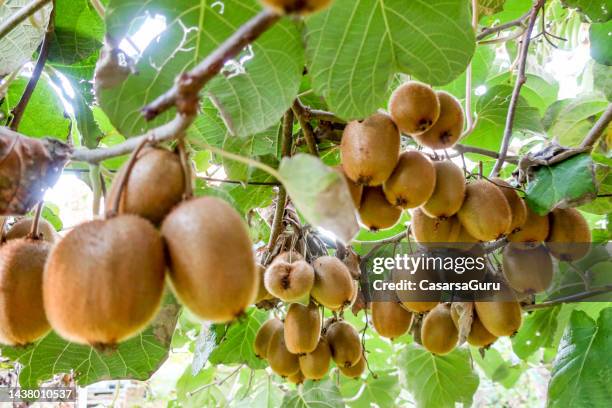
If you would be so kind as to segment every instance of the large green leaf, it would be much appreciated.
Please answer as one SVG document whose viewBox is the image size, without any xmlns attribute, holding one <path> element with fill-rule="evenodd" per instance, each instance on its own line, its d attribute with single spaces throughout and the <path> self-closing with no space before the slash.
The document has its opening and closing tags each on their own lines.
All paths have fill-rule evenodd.
<svg viewBox="0 0 612 408">
<path fill-rule="evenodd" d="M 282 404 L 282 408 L 340 408 L 345 406 L 337 386 L 330 380 L 319 382 L 307 381 L 300 389 L 287 393 L 284 398 Z"/>
<path fill-rule="evenodd" d="M 473 371 L 470 360 L 469 351 L 463 348 L 457 349 L 444 356 L 438 356 L 429 352 L 422 347 L 414 343 L 408 345 L 399 358 L 402 380 L 408 390 L 414 397 L 417 402 L 418 407 L 429 407 L 436 408 L 455 407 L 457 403 L 462 403 L 467 406 L 471 404 L 473 396 L 478 387 L 479 381 L 478 375 Z"/>
<path fill-rule="evenodd" d="M 589 30 L 591 46 L 591 55 L 594 60 L 601 64 L 609 66 L 612 65 L 612 48 L 610 44 L 612 33 L 612 20 L 605 23 L 596 23 L 592 24 Z"/>
<path fill-rule="evenodd" d="M 172 296 L 168 296 L 157 317 L 149 328 L 137 336 L 118 345 L 117 349 L 112 351 L 100 351 L 90 347 L 67 342 L 53 332 L 30 346 L 19 348 L 2 347 L 2 355 L 23 365 L 18 378 L 23 388 L 37 388 L 43 382 L 52 379 L 55 374 L 70 373 L 73 369 L 78 386 L 85 386 L 102 380 L 123 379 L 146 380 L 155 372 L 166 359 L 180 308 Z"/>
<path fill-rule="evenodd" d="M 104 89 L 99 92 L 100 103 L 117 129 L 127 137 L 168 120 L 170 112 L 147 124 L 139 110 L 172 86 L 176 75 L 194 66 L 261 9 L 255 0 L 227 0 L 222 3 L 211 0 L 150 0 L 142 2 L 127 2 L 119 0 L 110 0 L 107 11 L 108 33 L 118 39 L 134 32 L 145 21 L 143 17 L 160 15 L 166 20 L 167 28 L 153 43 L 144 50 L 136 65 L 137 75 L 131 75 L 120 85 L 114 88 Z M 222 114 L 226 125 L 233 134 L 244 136 L 266 129 L 278 120 L 291 104 L 297 94 L 303 69 L 303 49 L 299 31 L 295 23 L 287 19 L 278 23 L 265 33 L 238 57 L 225 65 L 223 73 L 214 78 L 204 89 L 204 95 L 209 97 Z"/>
<path fill-rule="evenodd" d="M 597 190 L 595 183 L 595 177 L 591 157 L 587 154 L 581 154 L 559 163 L 552 166 L 542 166 L 535 171 L 535 176 L 530 180 L 526 190 L 526 200 L 531 209 L 541 215 L 545 215 L 561 203 L 570 203 L 578 201 L 587 195 L 595 194 Z"/>
<path fill-rule="evenodd" d="M 553 80 L 542 77 L 535 74 L 526 74 L 527 80 L 521 90 L 521 95 L 531 107 L 537 108 L 541 115 L 545 114 L 547 107 L 558 100 L 559 84 Z M 505 72 L 487 80 L 488 85 L 514 85 L 515 77 L 508 72 Z"/>
<path fill-rule="evenodd" d="M 340 389 L 343 396 L 350 401 L 350 408 L 370 408 L 374 403 L 377 407 L 384 408 L 392 408 L 398 406 L 395 402 L 401 391 L 399 384 L 398 374 L 396 369 L 376 372 L 376 377 L 369 375 L 363 382 L 355 379 L 349 379 L 342 377 Z M 378 349 L 369 355 L 382 354 Z"/>
<path fill-rule="evenodd" d="M 536 311 L 530 314 L 525 320 L 517 335 L 512 338 L 512 344 L 514 353 L 523 360 L 525 360 L 539 349 L 543 347 L 550 347 L 557 327 L 557 317 L 561 308 L 558 306 L 552 308 Z"/>
<path fill-rule="evenodd" d="M 526 364 L 513 363 L 504 359 L 498 350 L 494 348 L 487 349 L 483 354 L 478 350 L 475 347 L 470 348 L 472 358 L 478 365 L 489 379 L 500 384 L 507 389 L 511 389 L 515 385 L 526 368 Z"/>
<path fill-rule="evenodd" d="M 601 311 L 597 323 L 584 312 L 580 311 L 574 311 L 559 347 L 558 353 L 551 370 L 551 379 L 548 390 L 548 407 L 608 407 L 612 398 L 612 365 L 610 365 L 610 351 L 612 347 L 612 308 L 608 308 Z"/>
<path fill-rule="evenodd" d="M 331 110 L 345 119 L 364 118 L 386 103 L 391 79 L 396 72 L 404 72 L 433 85 L 447 84 L 464 72 L 474 53 L 474 34 L 471 26 L 469 2 L 462 0 L 415 0 L 411 1 L 391 0 L 336 0 L 331 8 L 308 19 L 306 23 L 307 58 L 314 89 L 320 95 L 324 97 Z"/>
<path fill-rule="evenodd" d="M 485 84 L 487 78 L 494 63 L 495 55 L 494 47 L 482 46 L 477 48 L 471 63 L 472 67 L 472 88 L 474 89 Z M 460 99 L 464 99 L 466 90 L 466 71 L 460 75 L 460 76 L 450 83 L 439 88 L 448 92 Z M 476 97 L 473 97 L 472 101 L 474 106 Z"/>
<path fill-rule="evenodd" d="M 181 403 L 181 408 L 198 408 L 206 406 L 216 406 L 219 402 L 215 395 L 218 391 L 212 383 L 215 381 L 216 368 L 211 366 L 194 375 L 188 366 L 177 382 L 176 387 L 177 400 Z M 205 385 L 206 388 L 202 389 Z"/>
<path fill-rule="evenodd" d="M 612 67 L 596 63 L 593 64 L 593 69 L 594 85 L 595 89 L 604 93 L 608 101 L 612 101 Z"/>
<path fill-rule="evenodd" d="M 544 124 L 549 135 L 560 144 L 565 146 L 572 147 L 578 146 L 592 127 L 596 121 L 598 116 L 604 111 L 608 104 L 605 100 L 597 95 L 585 95 L 574 99 L 568 99 L 559 101 L 551 105 L 548 109 L 544 118 Z"/>
<path fill-rule="evenodd" d="M 566 5 L 572 8 L 576 8 L 579 11 L 587 16 L 591 21 L 600 22 L 606 22 L 612 18 L 612 0 L 560 0 Z"/>
</svg>

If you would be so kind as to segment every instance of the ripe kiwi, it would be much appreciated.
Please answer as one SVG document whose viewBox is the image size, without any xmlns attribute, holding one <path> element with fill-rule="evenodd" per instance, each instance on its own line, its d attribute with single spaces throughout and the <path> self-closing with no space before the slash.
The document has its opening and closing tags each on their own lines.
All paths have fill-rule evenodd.
<svg viewBox="0 0 612 408">
<path fill-rule="evenodd" d="M 417 242 L 429 246 L 428 244 L 457 242 L 462 227 L 457 217 L 453 216 L 449 218 L 442 219 L 438 218 L 432 218 L 428 216 L 420 209 L 415 209 L 412 213 L 411 229 Z"/>
<path fill-rule="evenodd" d="M 341 165 L 335 167 L 336 170 L 342 174 L 347 184 L 354 205 L 356 209 L 360 208 L 363 191 L 363 186 L 359 185 L 348 177 L 344 171 Z"/>
<path fill-rule="evenodd" d="M 501 301 L 497 302 L 493 301 L 486 302 L 474 302 L 476 312 L 485 329 L 492 334 L 498 337 L 505 336 L 510 336 L 520 329 L 522 321 L 522 312 L 520 304 L 515 301 Z"/>
<path fill-rule="evenodd" d="M 306 297 L 310 292 L 313 286 L 315 279 L 315 275 L 312 266 L 302 259 L 291 263 L 280 260 L 275 260 L 267 269 L 264 275 L 264 284 L 269 293 L 278 298 L 286 302 L 290 302 L 297 301 Z"/>
<path fill-rule="evenodd" d="M 413 135 L 414 139 L 421 145 L 433 149 L 446 149 L 451 147 L 458 141 L 462 134 L 464 125 L 464 114 L 463 109 L 460 103 L 455 97 L 448 93 L 443 91 L 436 91 L 440 104 L 440 114 L 438 119 L 434 125 L 424 133 Z"/>
<path fill-rule="evenodd" d="M 506 233 L 506 235 L 512 233 L 523 225 L 527 218 L 527 207 L 525 203 L 518 194 L 516 190 L 507 182 L 499 178 L 491 179 L 499 188 L 504 195 L 511 209 L 512 219 L 510 227 Z"/>
<path fill-rule="evenodd" d="M 303 373 L 305 378 L 315 380 L 319 380 L 326 376 L 329 369 L 331 361 L 331 353 L 327 339 L 323 336 L 321 337 L 317 346 L 312 352 L 299 356 L 299 363 L 301 372 Z"/>
<path fill-rule="evenodd" d="M 345 264 L 336 257 L 327 256 L 317 258 L 313 263 L 315 274 L 315 279 L 311 294 L 314 299 L 320 304 L 331 310 L 338 310 L 350 304 L 351 299 L 354 294 L 354 287 L 352 278 L 350 272 Z"/>
<path fill-rule="evenodd" d="M 403 308 L 414 313 L 421 313 L 429 311 L 438 305 L 438 301 L 429 301 L 424 299 L 436 298 L 437 295 L 441 295 L 440 293 L 432 292 L 424 292 L 419 289 L 415 290 L 405 290 L 397 289 L 396 294 Z M 420 281 L 424 280 L 435 281 L 437 277 L 428 271 L 422 268 L 416 268 L 414 272 L 404 269 L 395 269 L 392 273 L 392 278 L 395 283 L 398 283 L 402 281 L 413 282 L 418 286 Z"/>
<path fill-rule="evenodd" d="M 412 322 L 412 314 L 401 307 L 399 303 L 395 301 L 385 301 L 381 302 L 372 302 L 371 306 L 372 322 L 375 329 L 379 335 L 392 339 L 399 337 L 407 332 Z"/>
<path fill-rule="evenodd" d="M 450 217 L 458 212 L 464 200 L 466 189 L 464 171 L 451 161 L 436 161 L 434 165 L 436 172 L 436 185 L 433 193 L 429 199 L 421 208 L 429 217 L 440 218 Z"/>
<path fill-rule="evenodd" d="M 541 216 L 534 212 L 530 207 L 526 205 L 527 216 L 525 222 L 514 232 L 508 236 L 508 240 L 514 244 L 517 248 L 528 249 L 538 246 L 549 236 L 549 219 L 547 215 Z"/>
<path fill-rule="evenodd" d="M 259 329 L 256 335 L 254 342 L 254 350 L 256 356 L 263 359 L 267 358 L 267 352 L 270 341 L 272 337 L 275 333 L 279 331 L 283 332 L 283 322 L 277 318 L 273 318 L 266 321 Z"/>
<path fill-rule="evenodd" d="M 329 326 L 326 333 L 327 340 L 329 345 L 332 357 L 335 363 L 340 367 L 351 367 L 357 364 L 362 355 L 362 343 L 356 330 L 352 325 L 345 321 L 336 321 Z"/>
<path fill-rule="evenodd" d="M 399 220 L 401 216 L 402 210 L 392 205 L 386 198 L 381 187 L 366 187 L 364 190 L 361 204 L 359 210 L 359 214 L 361 223 L 372 231 L 376 231 L 393 227 Z"/>
<path fill-rule="evenodd" d="M 147 219 L 156 225 L 160 223 L 164 218 L 183 198 L 185 182 L 183 171 L 178 154 L 162 148 L 146 148 L 140 152 L 123 190 L 118 210 L 120 214 L 135 214 Z M 125 164 L 117 174 L 106 198 L 106 208 L 111 209 L 119 191 L 120 185 L 127 168 Z"/>
<path fill-rule="evenodd" d="M 352 378 L 357 378 L 361 376 L 365 372 L 366 366 L 365 358 L 362 356 L 359 360 L 355 365 L 351 367 L 347 367 L 339 366 L 340 372 L 347 377 Z"/>
<path fill-rule="evenodd" d="M 286 346 L 283 330 L 276 330 L 271 336 L 269 345 L 267 351 L 267 359 L 270 367 L 274 372 L 282 377 L 286 377 L 294 375 L 300 371 L 298 355 L 290 353 Z"/>
<path fill-rule="evenodd" d="M 383 190 L 388 202 L 405 209 L 418 207 L 426 202 L 432 196 L 436 183 L 436 173 L 434 165 L 428 157 L 417 151 L 406 151 L 400 155 L 398 163 L 393 172 L 383 185 Z"/>
<path fill-rule="evenodd" d="M 257 264 L 256 268 L 259 282 L 257 295 L 254 303 L 256 304 L 262 301 L 267 300 L 274 299 L 274 296 L 269 293 L 265 287 L 264 280 L 264 276 L 266 268 L 259 264 Z"/>
<path fill-rule="evenodd" d="M 183 202 L 172 211 L 163 222 L 161 231 L 166 242 L 170 271 L 169 275 L 174 291 L 182 302 L 195 314 L 201 318 L 215 322 L 225 322 L 230 321 L 241 315 L 244 311 L 255 299 L 259 285 L 251 239 L 246 225 L 238 213 L 223 200 L 213 197 L 200 197 Z"/>
<path fill-rule="evenodd" d="M 555 209 L 549 215 L 550 229 L 546 244 L 552 255 L 556 258 L 563 261 L 576 261 L 586 256 L 590 249 L 591 233 L 587 222 L 580 212 L 572 207 L 565 209 Z"/>
<path fill-rule="evenodd" d="M 290 375 L 287 378 L 288 381 L 296 385 L 298 385 L 302 384 L 305 380 L 306 379 L 302 372 L 300 371 L 299 370 L 296 374 Z"/>
<path fill-rule="evenodd" d="M 542 292 L 548 288 L 552 282 L 553 276 L 553 267 L 552 260 L 548 252 L 542 245 L 532 249 L 523 250 L 517 249 L 512 243 L 504 248 L 503 255 L 503 273 L 510 287 L 520 293 L 525 293 L 530 294 Z"/>
<path fill-rule="evenodd" d="M 457 215 L 462 225 L 470 235 L 481 241 L 491 241 L 500 238 L 509 230 L 512 220 L 512 215 L 510 207 L 504 195 L 497 186 L 486 180 L 477 180 L 466 187 L 466 196 L 462 206 Z"/>
<path fill-rule="evenodd" d="M 316 348 L 319 341 L 321 329 L 321 314 L 317 305 L 311 302 L 308 307 L 297 303 L 294 303 L 289 306 L 284 323 L 284 330 L 285 342 L 288 350 L 292 353 L 298 355 L 311 352 Z"/>
<path fill-rule="evenodd" d="M 441 108 L 439 99 L 434 90 L 428 85 L 415 81 L 409 81 L 396 89 L 391 96 L 389 104 L 389 111 L 392 118 L 402 132 L 408 134 L 417 134 L 422 133 L 430 129 L 437 121 L 440 115 Z"/>
<path fill-rule="evenodd" d="M 441 303 L 430 311 L 423 320 L 421 332 L 421 338 L 423 346 L 429 351 L 435 354 L 444 355 L 452 351 L 458 343 L 458 332 L 451 316 L 450 308 L 450 304 L 446 303 Z"/>
<path fill-rule="evenodd" d="M 136 334 L 146 326 L 155 315 L 161 302 L 164 288 L 165 267 L 163 242 L 158 232 L 150 222 L 137 216 L 126 214 L 106 220 L 96 220 L 82 224 L 73 229 L 53 248 L 46 263 L 43 281 L 43 297 L 48 320 L 55 331 L 69 341 L 84 344 L 103 346 L 111 346 Z"/>
<path fill-rule="evenodd" d="M 398 161 L 400 152 L 400 133 L 395 124 L 387 114 L 377 113 L 362 121 L 352 121 L 346 127 L 343 134 L 340 151 L 342 166 L 347 176 L 359 185 L 380 186 L 387 180 L 393 171 Z"/>
<path fill-rule="evenodd" d="M 467 341 L 470 345 L 481 348 L 489 346 L 497 340 L 497 337 L 487 331 L 478 317 L 477 313 L 474 310 L 472 322 L 468 336 Z M 455 325 L 459 331 L 459 319 L 460 317 L 458 313 L 455 309 L 451 308 L 451 316 Z"/>
<path fill-rule="evenodd" d="M 28 218 L 26 219 L 22 219 L 16 222 L 5 235 L 5 239 L 8 241 L 14 239 L 25 238 L 31 233 L 33 218 Z M 40 218 L 38 228 L 38 232 L 42 237 L 42 239 L 50 243 L 54 243 L 60 239 L 59 235 L 51 224 L 43 218 Z"/>
<path fill-rule="evenodd" d="M 11 346 L 21 346 L 29 344 L 37 340 L 50 331 L 50 326 L 45 313 L 43 302 L 42 285 L 44 266 L 51 248 L 51 244 L 43 240 L 37 240 L 26 238 L 13 239 L 0 247 L 0 344 Z"/>
<path fill-rule="evenodd" d="M 285 262 L 290 263 L 302 260 L 304 260 L 304 257 L 298 252 L 294 250 L 290 250 L 288 251 L 284 251 L 279 254 L 273 259 L 272 263 L 279 262 Z"/>
<path fill-rule="evenodd" d="M 290 14 L 291 13 L 298 13 L 304 15 L 319 11 L 325 8 L 331 4 L 332 0 L 260 0 L 262 4 L 280 13 Z"/>
</svg>

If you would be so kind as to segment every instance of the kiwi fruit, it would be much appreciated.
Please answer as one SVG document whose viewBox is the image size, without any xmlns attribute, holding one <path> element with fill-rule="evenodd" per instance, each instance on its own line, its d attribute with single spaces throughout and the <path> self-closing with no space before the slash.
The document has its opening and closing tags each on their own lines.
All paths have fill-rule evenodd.
<svg viewBox="0 0 612 408">
<path fill-rule="evenodd" d="M 278 298 L 286 302 L 298 301 L 308 296 L 313 286 L 315 279 L 315 274 L 312 266 L 302 259 L 291 263 L 280 260 L 275 260 L 267 269 L 264 275 L 264 284 L 269 293 Z"/>
<path fill-rule="evenodd" d="M 277 374 L 282 377 L 286 377 L 294 375 L 300 371 L 298 355 L 290 353 L 286 346 L 284 334 L 284 330 L 276 330 L 271 336 L 267 351 L 266 353 L 268 362 L 271 369 Z"/>
<path fill-rule="evenodd" d="M 474 310 L 472 322 L 469 333 L 467 339 L 468 344 L 477 347 L 482 348 L 487 347 L 494 343 L 497 339 L 497 337 L 487 331 L 478 317 L 476 312 Z M 459 315 L 456 310 L 451 307 L 451 316 L 456 327 L 459 331 Z"/>
<path fill-rule="evenodd" d="M 457 217 L 453 216 L 449 218 L 432 218 L 428 216 L 420 209 L 416 209 L 412 212 L 411 229 L 416 241 L 426 246 L 432 246 L 429 244 L 444 243 L 449 243 L 458 241 L 462 227 Z"/>
<path fill-rule="evenodd" d="M 415 313 L 423 313 L 431 310 L 438 305 L 439 301 L 429 301 L 428 299 L 439 297 L 441 293 L 432 291 L 424 292 L 419 289 L 415 290 L 408 290 L 396 289 L 396 295 L 399 300 L 402 307 L 408 311 Z M 396 284 L 402 281 L 413 282 L 418 286 L 419 282 L 423 280 L 436 281 L 436 276 L 432 273 L 422 268 L 416 268 L 414 272 L 404 269 L 395 269 L 392 273 L 392 279 Z"/>
<path fill-rule="evenodd" d="M 185 179 L 179 156 L 175 153 L 163 148 L 145 148 L 140 152 L 125 184 L 119 204 L 118 213 L 123 214 L 135 214 L 147 219 L 157 226 L 169 212 L 182 200 L 185 186 Z M 120 185 L 127 168 L 127 163 L 118 172 L 107 195 L 105 205 L 107 210 L 112 209 L 120 189 Z"/>
<path fill-rule="evenodd" d="M 336 321 L 330 325 L 326 332 L 326 336 L 334 362 L 340 367 L 351 367 L 357 364 L 362 355 L 362 343 L 356 330 L 352 325 L 345 321 Z"/>
<path fill-rule="evenodd" d="M 425 203 L 432 196 L 436 183 L 436 173 L 434 165 L 428 157 L 417 151 L 406 151 L 400 155 L 399 161 L 390 177 L 383 183 L 383 191 L 388 202 L 404 209 L 417 207 Z"/>
<path fill-rule="evenodd" d="M 514 244 L 515 247 L 525 249 L 533 248 L 540 245 L 548 237 L 549 231 L 549 220 L 547 215 L 541 216 L 536 213 L 526 205 L 526 220 L 519 228 L 508 236 L 508 241 Z"/>
<path fill-rule="evenodd" d="M 306 379 L 319 380 L 326 376 L 329 369 L 331 361 L 331 352 L 327 340 L 324 336 L 321 337 L 317 346 L 312 352 L 299 356 L 299 361 L 300 369 Z"/>
<path fill-rule="evenodd" d="M 311 302 L 307 307 L 297 303 L 294 303 L 289 306 L 285 319 L 284 326 L 284 331 L 285 341 L 287 348 L 291 353 L 299 355 L 312 352 L 316 348 L 319 341 L 321 329 L 321 314 L 317 305 Z"/>
<path fill-rule="evenodd" d="M 401 216 L 402 210 L 391 204 L 386 198 L 382 188 L 378 187 L 366 187 L 364 190 L 361 204 L 359 210 L 359 217 L 362 224 L 372 231 L 376 231 L 393 227 L 399 220 Z"/>
<path fill-rule="evenodd" d="M 525 203 L 518 194 L 516 190 L 507 182 L 499 178 L 492 179 L 494 184 L 498 186 L 500 190 L 504 195 L 511 209 L 512 219 L 510 227 L 506 233 L 507 235 L 517 230 L 524 224 L 527 218 L 527 207 Z"/>
<path fill-rule="evenodd" d="M 215 197 L 200 197 L 183 202 L 172 210 L 163 222 L 161 231 L 166 243 L 170 271 L 169 276 L 173 289 L 182 303 L 201 319 L 217 322 L 225 322 L 230 321 L 243 314 L 244 310 L 253 303 L 258 291 L 259 282 L 248 228 L 237 211 L 224 201 Z"/>
<path fill-rule="evenodd" d="M 458 340 L 458 331 L 452 318 L 450 308 L 450 304 L 446 303 L 441 303 L 434 308 L 427 314 L 423 320 L 421 331 L 421 338 L 423 346 L 429 351 L 438 355 L 443 355 L 447 354 L 453 350 L 457 344 Z"/>
<path fill-rule="evenodd" d="M 282 252 L 275 257 L 272 261 L 272 263 L 279 262 L 283 262 L 292 263 L 297 261 L 304 260 L 304 257 L 298 252 L 294 250 L 288 250 L 290 251 L 286 251 Z"/>
<path fill-rule="evenodd" d="M 5 235 L 5 239 L 8 241 L 14 239 L 25 238 L 29 235 L 32 228 L 33 218 L 28 218 L 26 219 L 21 219 L 14 224 Z M 54 243 L 60 239 L 59 235 L 51 224 L 43 218 L 39 218 L 38 231 L 42 239 L 50 243 Z"/>
<path fill-rule="evenodd" d="M 457 213 L 461 207 L 464 200 L 466 189 L 464 171 L 451 161 L 436 161 L 434 165 L 436 172 L 436 184 L 433 193 L 426 203 L 421 206 L 422 210 L 429 216 L 435 218 L 447 218 Z"/>
<path fill-rule="evenodd" d="M 296 374 L 290 375 L 287 377 L 287 381 L 288 381 L 296 385 L 298 385 L 302 384 L 305 380 L 306 379 L 302 372 L 300 371 L 299 370 Z"/>
<path fill-rule="evenodd" d="M 254 350 L 256 356 L 263 359 L 267 358 L 267 352 L 270 341 L 272 337 L 275 333 L 279 331 L 283 332 L 283 322 L 277 318 L 273 318 L 266 321 L 259 329 L 256 335 L 254 342 Z"/>
<path fill-rule="evenodd" d="M 22 346 L 32 343 L 47 334 L 51 329 L 44 310 L 42 288 L 44 267 L 52 245 L 48 241 L 25 238 L 10 240 L 0 248 L 0 344 L 11 346 Z"/>
<path fill-rule="evenodd" d="M 550 231 L 546 241 L 546 245 L 554 257 L 562 261 L 576 261 L 581 259 L 586 256 L 590 249 L 591 233 L 587 222 L 580 212 L 573 208 L 561 209 L 560 208 L 552 211 L 549 215 Z"/>
<path fill-rule="evenodd" d="M 94 220 L 75 227 L 53 248 L 46 263 L 43 281 L 43 297 L 47 317 L 52 327 L 59 335 L 72 342 L 102 347 L 114 345 L 140 332 L 154 317 L 160 305 L 164 289 L 165 271 L 164 246 L 159 233 L 149 221 L 134 215 L 125 214 L 106 220 Z M 188 240 L 183 240 L 183 244 L 187 245 Z"/>
<path fill-rule="evenodd" d="M 486 180 L 477 180 L 467 186 L 465 199 L 461 208 L 457 214 L 462 225 L 470 235 L 481 241 L 493 241 L 503 236 L 510 228 L 512 217 L 510 206 L 504 195 L 498 187 L 492 183 Z"/>
<path fill-rule="evenodd" d="M 345 376 L 349 378 L 357 378 L 361 376 L 365 372 L 366 366 L 366 362 L 364 357 L 362 356 L 356 364 L 350 367 L 340 366 L 339 367 L 340 372 Z"/>
<path fill-rule="evenodd" d="M 497 337 L 510 336 L 519 330 L 522 322 L 522 312 L 520 304 L 515 301 L 485 301 L 481 302 L 474 302 L 476 312 L 485 329 L 490 333 Z"/>
<path fill-rule="evenodd" d="M 256 269 L 258 277 L 259 282 L 257 295 L 254 303 L 256 304 L 265 300 L 269 300 L 274 299 L 274 296 L 269 293 L 265 286 L 264 281 L 264 276 L 266 268 L 259 264 L 257 264 Z"/>
<path fill-rule="evenodd" d="M 274 10 L 279 13 L 286 14 L 296 13 L 304 15 L 313 13 L 321 10 L 327 7 L 331 4 L 332 0 L 260 0 L 262 4 Z"/>
<path fill-rule="evenodd" d="M 407 332 L 412 322 L 412 314 L 401 307 L 399 303 L 395 301 L 379 301 L 371 303 L 371 313 L 373 326 L 378 334 L 387 338 L 394 339 L 401 336 Z"/>
<path fill-rule="evenodd" d="M 440 103 L 440 114 L 438 119 L 434 125 L 424 133 L 418 134 L 414 134 L 413 138 L 421 145 L 435 150 L 451 148 L 460 138 L 462 134 L 464 125 L 464 114 L 463 109 L 460 103 L 455 97 L 448 93 L 443 91 L 437 91 L 436 93 Z"/>
<path fill-rule="evenodd" d="M 381 113 L 377 113 L 362 121 L 352 121 L 344 129 L 340 150 L 342 166 L 346 175 L 359 185 L 374 186 L 380 186 L 387 180 L 392 173 L 399 159 L 400 151 L 400 134 L 398 128 L 388 115 Z"/>
<path fill-rule="evenodd" d="M 335 167 L 336 171 L 340 172 L 345 180 L 347 184 L 355 209 L 359 209 L 361 202 L 363 191 L 363 186 L 356 183 L 347 176 L 343 170 L 341 165 Z"/>
<path fill-rule="evenodd" d="M 435 91 L 428 85 L 415 81 L 409 81 L 396 89 L 391 96 L 389 103 L 389 111 L 390 115 L 401 131 L 406 134 L 419 134 L 428 130 L 438 121 L 441 109 L 439 99 Z"/>
<path fill-rule="evenodd" d="M 551 285 L 553 277 L 553 265 L 551 257 L 546 249 L 542 245 L 532 249 L 521 250 L 510 244 L 505 247 L 503 251 L 503 273 L 510 287 L 520 293 L 530 294 L 543 292 Z"/>
<path fill-rule="evenodd" d="M 352 278 L 347 266 L 336 257 L 328 256 L 324 256 L 316 259 L 313 264 L 315 275 L 315 280 L 311 292 L 312 297 L 320 304 L 331 310 L 338 310 L 350 304 L 351 299 L 354 294 L 354 287 Z"/>
</svg>

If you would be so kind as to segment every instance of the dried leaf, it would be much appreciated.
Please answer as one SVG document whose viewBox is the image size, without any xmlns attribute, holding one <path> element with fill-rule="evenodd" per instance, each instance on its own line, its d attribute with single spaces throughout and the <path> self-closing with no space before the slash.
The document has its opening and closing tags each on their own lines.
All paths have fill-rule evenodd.
<svg viewBox="0 0 612 408">
<path fill-rule="evenodd" d="M 459 341 L 459 345 L 465 343 L 470 332 L 473 320 L 473 303 L 469 302 L 454 302 L 451 306 L 451 313 L 459 315 L 458 321 Z"/>
</svg>

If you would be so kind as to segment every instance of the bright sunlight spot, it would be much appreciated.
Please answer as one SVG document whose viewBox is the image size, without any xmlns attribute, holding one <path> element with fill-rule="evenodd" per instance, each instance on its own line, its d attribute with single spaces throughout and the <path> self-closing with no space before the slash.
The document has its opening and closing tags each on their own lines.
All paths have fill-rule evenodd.
<svg viewBox="0 0 612 408">
<path fill-rule="evenodd" d="M 166 17 L 157 13 L 154 17 L 147 16 L 140 28 L 131 36 L 121 41 L 119 47 L 123 51 L 129 56 L 133 58 L 138 58 L 155 38 L 161 34 L 167 28 Z"/>
<path fill-rule="evenodd" d="M 63 173 L 54 187 L 46 192 L 44 200 L 56 204 L 60 209 L 60 217 L 64 225 L 64 230 L 71 228 L 85 221 L 91 220 L 92 216 L 93 193 L 87 184 L 73 174 Z"/>
</svg>

